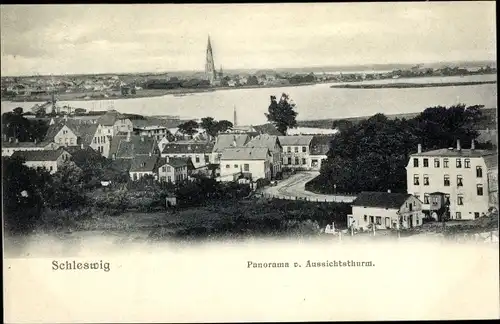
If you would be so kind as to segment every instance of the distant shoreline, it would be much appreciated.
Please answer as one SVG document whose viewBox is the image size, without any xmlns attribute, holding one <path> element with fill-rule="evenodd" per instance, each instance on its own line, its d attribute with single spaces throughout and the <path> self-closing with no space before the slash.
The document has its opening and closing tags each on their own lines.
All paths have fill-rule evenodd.
<svg viewBox="0 0 500 324">
<path fill-rule="evenodd" d="M 496 84 L 498 81 L 470 81 L 468 82 L 458 82 L 436 83 L 404 83 L 382 84 L 353 84 L 333 85 L 329 87 L 331 88 L 354 89 L 374 89 L 395 88 L 399 89 L 408 88 L 417 88 L 438 87 L 461 86 L 479 85 L 486 84 Z"/>
<path fill-rule="evenodd" d="M 85 93 L 65 93 L 57 94 L 56 97 L 57 101 L 89 101 L 114 100 L 131 99 L 157 97 L 171 95 L 180 97 L 198 93 L 211 92 L 229 90 L 256 89 L 289 87 L 308 86 L 320 83 L 302 83 L 298 84 L 266 85 L 238 86 L 240 87 L 220 87 L 196 89 L 149 89 L 137 90 L 137 93 L 133 95 L 122 95 L 117 91 L 113 91 L 114 96 L 110 96 L 106 97 L 100 96 L 100 93 L 91 92 Z M 1 101 L 20 102 L 45 102 L 51 100 L 50 95 L 43 95 L 45 96 L 36 97 L 18 98 L 8 99 L 2 98 Z"/>
</svg>

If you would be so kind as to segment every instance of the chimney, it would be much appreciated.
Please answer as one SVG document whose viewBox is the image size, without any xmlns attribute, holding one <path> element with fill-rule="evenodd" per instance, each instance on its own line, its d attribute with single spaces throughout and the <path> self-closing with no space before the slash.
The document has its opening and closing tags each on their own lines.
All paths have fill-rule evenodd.
<svg viewBox="0 0 500 324">
<path fill-rule="evenodd" d="M 475 150 L 475 142 L 473 139 L 471 142 L 471 150 Z"/>
<path fill-rule="evenodd" d="M 419 143 L 418 146 L 418 153 L 422 153 L 422 144 Z"/>
<path fill-rule="evenodd" d="M 460 151 L 461 149 L 460 141 L 461 140 L 457 139 L 457 150 Z"/>
<path fill-rule="evenodd" d="M 166 161 L 168 164 L 169 160 L 169 156 L 166 156 Z"/>
</svg>

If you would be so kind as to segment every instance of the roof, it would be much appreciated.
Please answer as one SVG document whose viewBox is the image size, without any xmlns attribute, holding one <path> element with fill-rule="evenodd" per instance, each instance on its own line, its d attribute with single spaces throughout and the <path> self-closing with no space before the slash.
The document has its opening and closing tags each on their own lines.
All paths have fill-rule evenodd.
<svg viewBox="0 0 500 324">
<path fill-rule="evenodd" d="M 483 157 L 483 158 L 488 169 L 493 169 L 498 167 L 498 155 L 496 154 L 492 154 L 484 156 Z"/>
<path fill-rule="evenodd" d="M 132 159 L 131 164 L 129 171 L 130 172 L 151 172 L 155 170 L 157 165 L 158 157 L 156 156 L 137 156 Z"/>
<path fill-rule="evenodd" d="M 116 154 L 116 158 L 133 158 L 138 155 L 149 155 L 149 153 L 154 153 L 156 146 L 156 141 L 154 138 L 145 136 L 133 135 L 130 136 L 130 141 L 126 141 L 128 136 L 124 135 L 117 135 L 112 138 L 110 148 L 110 155 Z"/>
<path fill-rule="evenodd" d="M 329 136 L 313 136 L 313 138 L 311 142 L 310 154 L 313 155 L 326 155 L 328 152 L 330 148 L 330 143 L 333 137 Z"/>
<path fill-rule="evenodd" d="M 13 148 L 20 147 L 18 148 L 40 147 L 44 147 L 52 143 L 53 142 L 48 141 L 38 142 L 37 143 L 33 142 L 13 142 L 3 141 L 2 143 L 2 147 L 5 148 Z"/>
<path fill-rule="evenodd" d="M 248 134 L 221 134 L 217 136 L 217 138 L 215 144 L 213 148 L 213 152 L 222 152 L 224 149 L 229 148 L 233 146 L 233 142 L 236 142 L 236 145 L 233 147 L 241 147 L 246 145 L 250 139 L 250 138 Z"/>
<path fill-rule="evenodd" d="M 214 144 L 210 142 L 204 142 L 189 141 L 185 142 L 171 142 L 166 144 L 162 152 L 162 153 L 167 154 L 203 154 L 212 153 L 214 146 Z"/>
<path fill-rule="evenodd" d="M 168 128 L 164 120 L 158 119 L 135 119 L 131 122 L 133 123 L 133 128 L 141 129 L 149 127 Z"/>
<path fill-rule="evenodd" d="M 91 144 L 93 138 L 99 125 L 81 120 L 69 119 L 67 120 L 59 120 L 54 124 L 49 126 L 49 128 L 45 136 L 44 142 L 52 141 L 59 131 L 65 126 L 69 128 L 79 139 L 81 144 L 82 143 L 87 145 Z"/>
<path fill-rule="evenodd" d="M 313 136 L 295 135 L 297 136 L 279 136 L 279 139 L 282 146 L 309 146 L 312 140 L 313 140 Z"/>
<path fill-rule="evenodd" d="M 377 192 L 361 192 L 353 202 L 351 206 L 375 207 L 382 208 L 399 209 L 402 205 L 411 195 L 406 193 L 399 193 Z"/>
<path fill-rule="evenodd" d="M 253 127 L 258 133 L 263 134 L 273 135 L 278 136 L 282 135 L 273 124 L 268 123 L 263 125 L 253 126 Z"/>
<path fill-rule="evenodd" d="M 413 153 L 412 156 L 424 156 L 435 157 L 433 156 L 440 157 L 483 157 L 488 155 L 497 154 L 496 152 L 489 150 L 482 150 L 476 149 L 472 150 L 470 149 L 464 149 L 458 150 L 455 148 L 451 149 L 446 148 L 442 149 L 433 150 L 419 153 Z"/>
<path fill-rule="evenodd" d="M 269 149 L 260 147 L 256 148 L 257 147 L 244 147 L 242 148 L 229 148 L 224 150 L 221 157 L 221 160 L 265 160 L 270 154 Z"/>
<path fill-rule="evenodd" d="M 256 147 L 254 148 L 261 147 L 268 148 L 269 150 L 274 151 L 277 142 L 281 147 L 281 145 L 278 136 L 274 135 L 265 134 L 261 134 L 251 139 L 245 146 L 248 147 Z"/>
<path fill-rule="evenodd" d="M 105 158 L 89 146 L 82 148 L 78 146 L 69 146 L 64 148 L 67 152 L 71 154 L 73 162 L 79 167 L 83 167 L 87 166 L 98 167 L 92 164 L 94 162 L 105 159 Z"/>
<path fill-rule="evenodd" d="M 117 120 L 124 119 L 126 119 L 126 117 L 115 110 L 109 110 L 103 115 L 97 119 L 97 123 L 104 126 L 113 126 Z"/>
<path fill-rule="evenodd" d="M 18 157 L 23 159 L 26 161 L 56 161 L 64 151 L 64 149 L 60 148 L 62 149 L 55 150 L 51 150 L 29 151 L 16 151 L 12 156 L 13 158 Z"/>
<path fill-rule="evenodd" d="M 168 164 L 169 165 L 175 168 L 187 166 L 190 164 L 190 159 L 188 158 L 179 158 L 169 157 L 168 159 L 166 158 L 160 158 L 157 165 L 159 167 L 163 166 Z"/>
</svg>

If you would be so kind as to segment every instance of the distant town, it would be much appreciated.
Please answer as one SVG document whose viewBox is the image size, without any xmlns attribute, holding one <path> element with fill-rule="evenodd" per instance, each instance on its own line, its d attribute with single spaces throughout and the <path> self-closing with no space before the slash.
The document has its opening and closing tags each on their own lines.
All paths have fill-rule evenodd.
<svg viewBox="0 0 500 324">
<path fill-rule="evenodd" d="M 389 71 L 353 71 L 333 70 L 329 68 L 259 70 L 251 71 L 224 71 L 222 65 L 217 69 L 214 58 L 211 42 L 209 37 L 206 54 L 205 72 L 144 73 L 128 74 L 74 75 L 10 77 L 1 77 L 1 88 L 2 100 L 21 101 L 48 101 L 54 95 L 60 100 L 91 100 L 113 98 L 129 98 L 158 96 L 171 94 L 180 96 L 195 92 L 237 88 L 293 86 L 321 83 L 346 82 L 358 82 L 372 80 L 427 77 L 463 76 L 472 75 L 497 74 L 496 62 L 487 62 L 455 64 L 429 64 L 403 65 L 399 68 Z"/>
</svg>

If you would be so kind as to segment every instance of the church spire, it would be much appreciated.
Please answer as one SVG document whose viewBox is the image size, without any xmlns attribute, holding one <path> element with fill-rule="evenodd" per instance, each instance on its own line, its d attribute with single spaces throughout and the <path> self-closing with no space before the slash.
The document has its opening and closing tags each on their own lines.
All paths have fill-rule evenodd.
<svg viewBox="0 0 500 324">
<path fill-rule="evenodd" d="M 237 126 L 237 117 L 236 106 L 234 106 L 233 119 L 233 127 Z"/>
<path fill-rule="evenodd" d="M 212 84 L 215 79 L 217 79 L 214 61 L 212 48 L 211 44 L 210 35 L 208 35 L 208 39 L 206 55 L 205 72 L 207 78 Z"/>
</svg>

